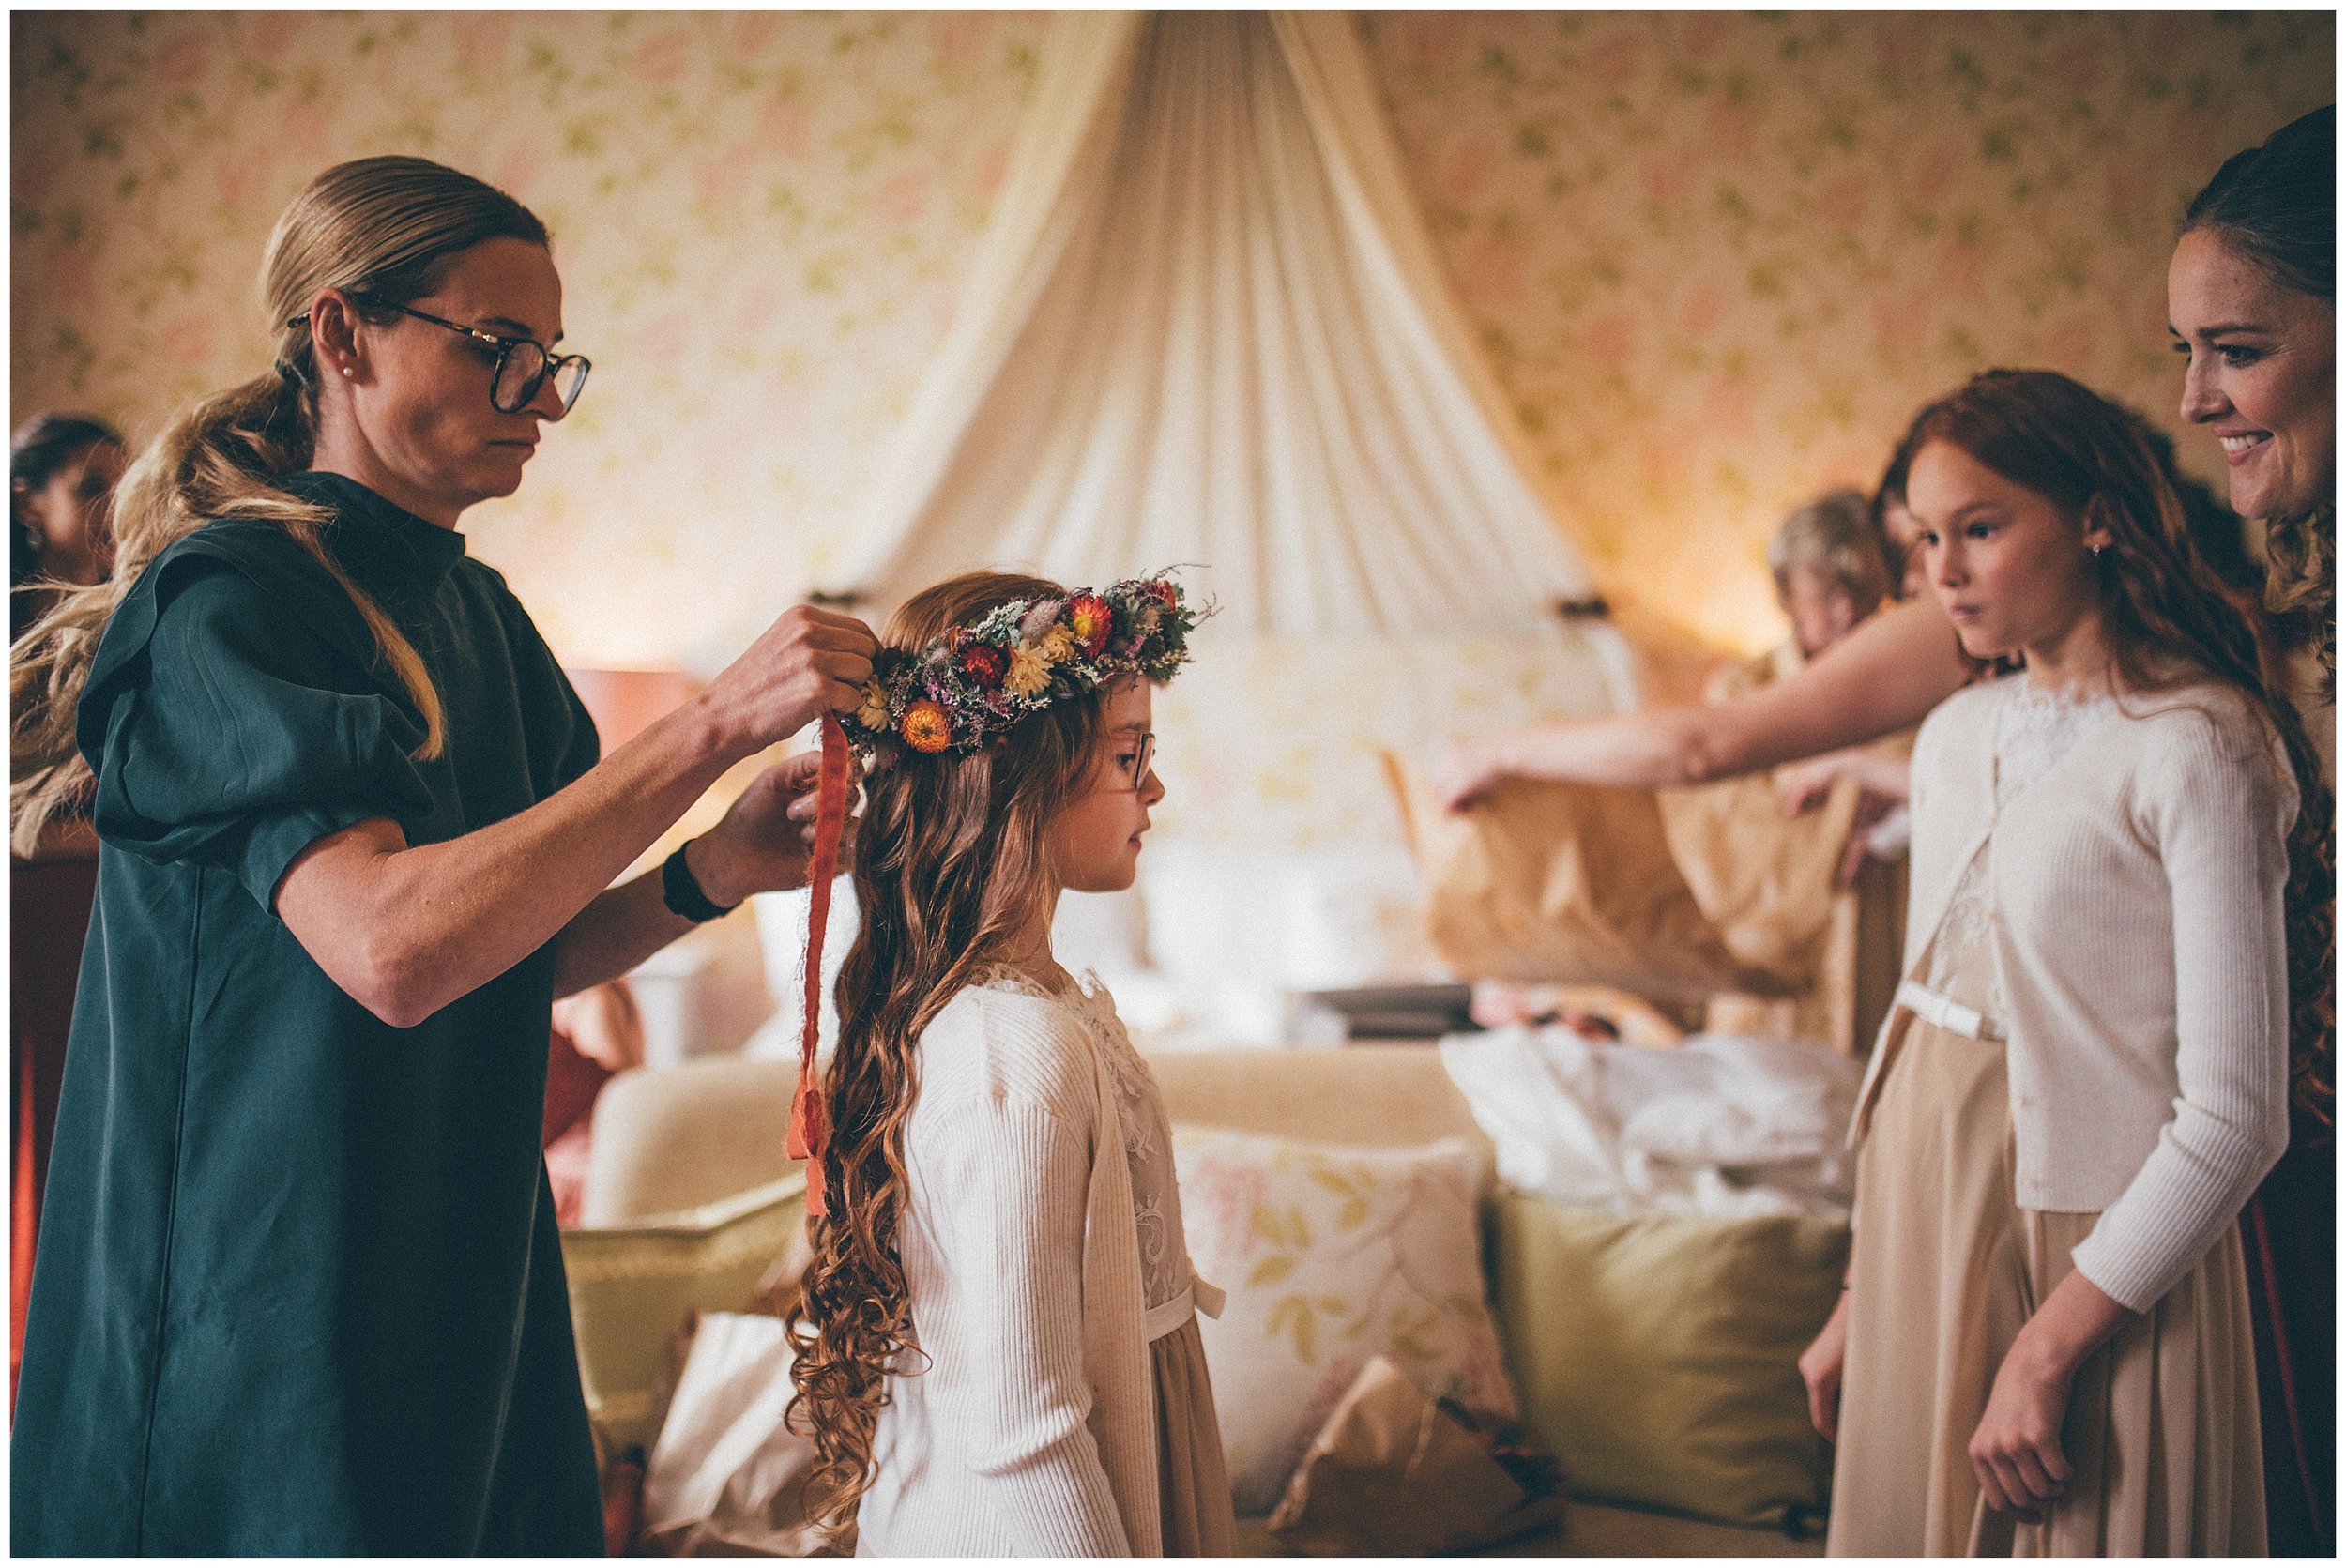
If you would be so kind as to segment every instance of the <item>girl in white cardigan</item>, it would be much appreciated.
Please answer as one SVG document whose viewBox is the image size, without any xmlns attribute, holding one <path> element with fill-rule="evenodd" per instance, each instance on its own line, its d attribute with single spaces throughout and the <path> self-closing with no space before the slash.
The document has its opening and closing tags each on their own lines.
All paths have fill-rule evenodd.
<svg viewBox="0 0 2346 1568">
<path fill-rule="evenodd" d="M 2327 898 L 2318 847 L 2330 810 L 2294 709 L 2267 688 L 2255 630 L 2190 546 L 2173 480 L 2137 418 L 2058 374 L 1992 372 L 1922 411 L 1900 449 L 1931 581 L 1972 657 L 2019 656 L 2026 672 L 1953 696 L 1927 720 L 1916 743 L 1907 974 L 1859 1098 L 1860 1161 L 1850 1283 L 1839 1308 L 1802 1362 L 1818 1424 L 1838 1446 L 1828 1549 L 1845 1555 L 2260 1555 L 2265 1543 L 2255 1375 L 2237 1214 L 2287 1142 L 2292 1049 L 2287 904 Z"/>
<path fill-rule="evenodd" d="M 796 1360 L 793 1419 L 815 1435 L 830 1522 L 857 1521 L 861 1555 L 1038 1556 L 1232 1555 L 1236 1546 L 1231 1498 L 1195 1312 L 1218 1310 L 1220 1295 L 1194 1276 L 1184 1246 L 1165 1111 L 1104 990 L 1074 981 L 1052 958 L 1048 933 L 1059 891 L 1128 889 L 1161 784 L 1150 767 L 1150 685 L 1179 666 L 1192 616 L 1170 583 L 1130 583 L 1075 595 L 1040 579 L 980 572 L 916 596 L 893 618 L 850 738 L 875 754 L 854 864 L 861 926 L 837 982 L 841 1037 L 827 1080 L 830 1131 Z"/>
</svg>

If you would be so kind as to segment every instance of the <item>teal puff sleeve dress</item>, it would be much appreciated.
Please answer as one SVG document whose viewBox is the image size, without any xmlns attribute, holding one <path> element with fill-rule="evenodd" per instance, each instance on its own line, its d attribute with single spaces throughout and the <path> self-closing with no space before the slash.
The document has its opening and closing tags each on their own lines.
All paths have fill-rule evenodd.
<svg viewBox="0 0 2346 1568">
<path fill-rule="evenodd" d="M 395 818 L 412 845 L 455 839 L 542 801 L 597 761 L 594 725 L 499 574 L 465 556 L 464 540 L 338 476 L 308 474 L 291 487 L 336 511 L 323 543 L 413 640 L 445 706 L 445 750 L 419 762 L 422 721 L 334 578 L 277 526 L 216 521 L 158 556 L 108 625 L 78 715 L 80 746 L 96 774 L 100 886 L 81 974 L 34 1275 L 11 1448 L 12 1548 L 22 1554 L 594 1554 L 602 1552 L 594 1458 L 573 1348 L 555 1215 L 540 1149 L 554 957 L 544 949 L 410 1029 L 385 1025 L 337 987 L 273 913 L 278 880 L 307 845 L 366 818 Z"/>
</svg>

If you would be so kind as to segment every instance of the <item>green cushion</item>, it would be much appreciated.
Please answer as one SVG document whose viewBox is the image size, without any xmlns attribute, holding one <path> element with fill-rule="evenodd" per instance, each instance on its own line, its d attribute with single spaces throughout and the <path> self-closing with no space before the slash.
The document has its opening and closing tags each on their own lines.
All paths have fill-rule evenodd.
<svg viewBox="0 0 2346 1568">
<path fill-rule="evenodd" d="M 1502 1190 L 1488 1206 L 1492 1293 L 1525 1419 L 1561 1460 L 1573 1494 L 1744 1525 L 1798 1524 L 1820 1514 L 1828 1496 L 1831 1451 L 1810 1425 L 1797 1359 L 1834 1309 L 1850 1243 L 1846 1224 L 1799 1215 L 1734 1220 L 1684 1216 L 1619 1216 Z"/>
</svg>

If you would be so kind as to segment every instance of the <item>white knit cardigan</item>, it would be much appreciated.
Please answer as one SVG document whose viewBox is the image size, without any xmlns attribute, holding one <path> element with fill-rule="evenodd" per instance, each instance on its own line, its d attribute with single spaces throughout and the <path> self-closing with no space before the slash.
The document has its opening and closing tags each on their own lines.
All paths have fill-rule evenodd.
<svg viewBox="0 0 2346 1568">
<path fill-rule="evenodd" d="M 1155 1411 L 1144 1323 L 1143 1274 L 1119 1104 L 1106 1062 L 1067 1004 L 999 986 L 970 986 L 941 1009 L 918 1043 L 918 1094 L 904 1134 L 910 1190 L 898 1238 L 922 1369 L 888 1378 L 874 1444 L 875 1476 L 860 1508 L 859 1555 L 1021 1556 L 1162 1555 Z"/>
<path fill-rule="evenodd" d="M 1994 777 L 1995 711 L 2007 693 L 2002 682 L 1958 693 L 1925 722 L 1913 754 L 1913 832 L 1906 966 L 1915 979 L 1964 870 L 1984 844 L 1995 919 L 1994 951 L 2007 996 L 2008 1081 L 2016 1145 L 2016 1199 L 2024 1210 L 2101 1215 L 2073 1256 L 2078 1271 L 2125 1307 L 2145 1311 L 2186 1275 L 2236 1215 L 2287 1145 L 2287 965 L 2282 899 L 2296 788 L 2270 727 L 2232 690 L 2208 685 L 2120 701 L 2123 712 L 2083 737 L 2043 776 L 1998 811 Z M 1899 1035 L 1886 1024 L 1861 1091 L 1853 1136 L 1862 1132 Z"/>
</svg>

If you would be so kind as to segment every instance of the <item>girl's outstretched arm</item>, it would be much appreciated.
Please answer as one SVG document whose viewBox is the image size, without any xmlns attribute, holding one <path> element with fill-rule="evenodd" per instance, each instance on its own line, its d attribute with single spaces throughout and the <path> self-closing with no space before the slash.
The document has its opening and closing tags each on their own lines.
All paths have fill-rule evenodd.
<svg viewBox="0 0 2346 1568">
<path fill-rule="evenodd" d="M 1455 751 L 1436 783 L 1445 804 L 1455 810 L 1470 805 L 1503 778 L 1521 777 L 1642 788 L 1679 786 L 1724 779 L 1871 740 L 1915 723 L 1970 679 L 1973 669 L 1935 598 L 1896 605 L 1873 617 L 1791 677 L 1723 704 L 1674 706 L 1572 724 L 1544 726 L 1479 738 Z"/>
</svg>

